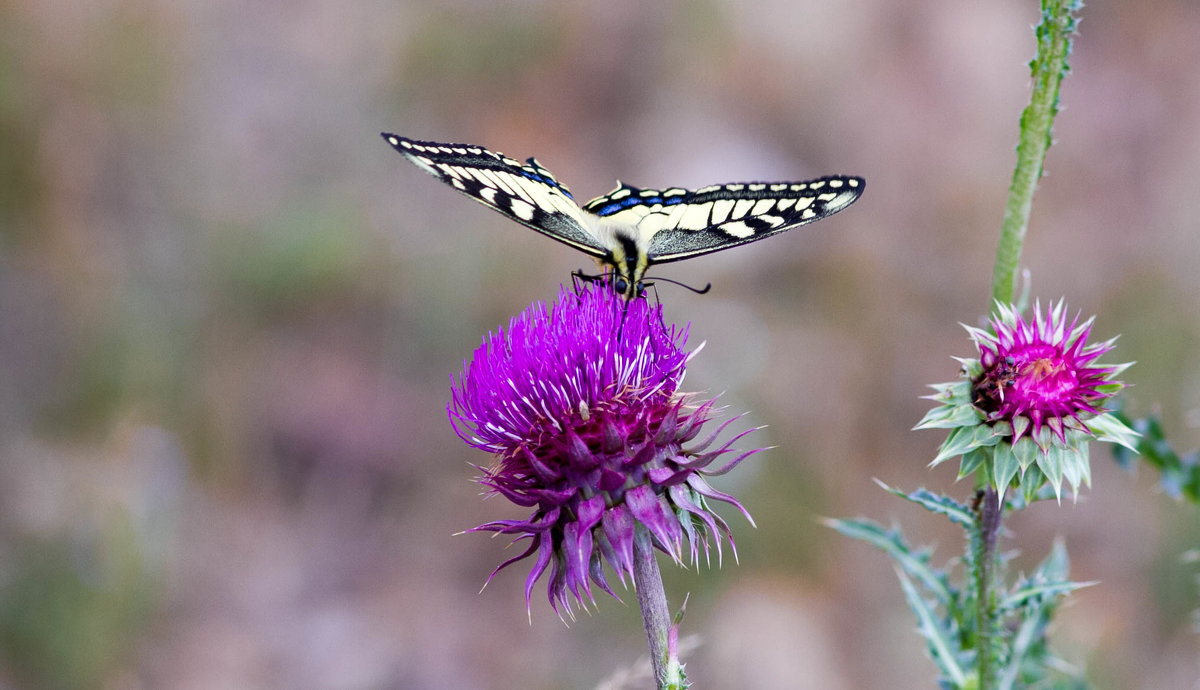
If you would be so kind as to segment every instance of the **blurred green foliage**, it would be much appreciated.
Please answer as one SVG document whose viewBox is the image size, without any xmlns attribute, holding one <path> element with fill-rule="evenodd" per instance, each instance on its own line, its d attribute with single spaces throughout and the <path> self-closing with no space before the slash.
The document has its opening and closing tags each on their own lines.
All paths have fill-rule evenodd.
<svg viewBox="0 0 1200 690">
<path fill-rule="evenodd" d="M 160 579 L 149 569 L 128 514 L 116 513 L 95 533 L 80 533 L 40 539 L 28 538 L 17 544 L 6 554 L 0 593 L 0 654 L 9 673 L 32 688 L 51 690 L 82 690 L 99 687 L 132 661 L 132 654 L 160 599 Z"/>
</svg>

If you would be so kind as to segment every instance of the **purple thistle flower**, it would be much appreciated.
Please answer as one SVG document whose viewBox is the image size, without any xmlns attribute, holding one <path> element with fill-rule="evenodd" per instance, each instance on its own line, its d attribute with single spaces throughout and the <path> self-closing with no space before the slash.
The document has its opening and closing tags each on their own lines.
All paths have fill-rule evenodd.
<svg viewBox="0 0 1200 690">
<path fill-rule="evenodd" d="M 1045 424 L 1059 440 L 1065 442 L 1064 429 L 1089 431 L 1083 419 L 1101 414 L 1103 401 L 1116 393 L 1109 378 L 1124 366 L 1094 364 L 1096 359 L 1113 349 L 1115 338 L 1101 343 L 1087 345 L 1094 317 L 1080 324 L 1078 314 L 1067 324 L 1064 303 L 1060 301 L 1044 313 L 1038 304 L 1031 320 L 1025 321 L 1014 309 L 998 304 L 996 314 L 990 321 L 995 334 L 979 329 L 968 329 L 979 350 L 982 372 L 973 385 L 976 406 L 987 414 L 986 422 L 1008 421 L 1012 426 L 1014 444 L 1027 432 L 1038 439 Z"/>
<path fill-rule="evenodd" d="M 579 294 L 563 289 L 553 307 L 538 302 L 485 339 L 453 388 L 448 412 L 457 434 L 471 445 L 497 456 L 477 481 L 518 505 L 534 509 L 527 520 L 495 520 L 469 530 L 503 533 L 530 540 L 526 551 L 498 566 L 492 574 L 528 556 L 536 558 L 524 588 L 528 608 L 535 581 L 549 569 L 548 592 L 551 605 L 571 611 L 571 598 L 586 607 L 593 583 L 616 598 L 605 579 L 603 566 L 606 561 L 625 585 L 625 575 L 633 576 L 634 534 L 644 529 L 655 545 L 679 564 L 686 554 L 696 564 L 701 548 L 707 558 L 713 541 L 721 558 L 721 535 L 733 543 L 728 524 L 707 505 L 711 499 L 730 503 L 754 523 L 738 500 L 711 487 L 704 476 L 723 474 L 760 449 L 743 452 L 716 470 L 707 469 L 715 460 L 735 451 L 730 447 L 752 429 L 710 449 L 730 419 L 698 443 L 692 443 L 715 413 L 712 403 L 678 391 L 691 353 L 683 350 L 688 330 L 664 325 L 660 308 L 640 299 L 626 302 L 608 289 L 590 288 Z"/>
<path fill-rule="evenodd" d="M 1079 315 L 1068 321 L 1062 300 L 1045 311 L 1037 304 L 1031 320 L 1025 320 L 1014 307 L 997 303 L 989 330 L 966 327 L 979 351 L 979 359 L 960 359 L 966 379 L 932 386 L 938 392 L 928 397 L 940 404 L 928 412 L 916 428 L 943 428 L 951 430 L 931 464 L 936 465 L 953 457 L 961 457 L 959 478 L 980 471 L 980 481 L 995 488 L 1001 498 L 1010 485 L 1020 485 L 1027 501 L 1035 499 L 1041 486 L 1049 482 L 1058 497 L 1064 478 L 1074 489 L 1090 480 L 1088 442 L 1094 440 L 1113 442 L 1134 449 L 1137 434 L 1102 406 L 1124 386 L 1114 378 L 1130 364 L 1102 365 L 1095 360 L 1112 349 L 1115 339 L 1088 345 L 1093 319 L 1079 323 Z"/>
</svg>

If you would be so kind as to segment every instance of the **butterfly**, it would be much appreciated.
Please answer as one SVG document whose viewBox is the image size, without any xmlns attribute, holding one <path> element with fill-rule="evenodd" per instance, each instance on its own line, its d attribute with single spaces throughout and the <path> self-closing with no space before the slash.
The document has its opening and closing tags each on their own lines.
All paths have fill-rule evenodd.
<svg viewBox="0 0 1200 690">
<path fill-rule="evenodd" d="M 646 271 L 653 265 L 699 256 L 756 241 L 827 217 L 849 206 L 861 196 L 866 181 L 856 176 L 828 176 L 806 181 L 730 183 L 690 190 L 682 188 L 643 189 L 619 182 L 614 190 L 579 207 L 568 188 L 531 156 L 524 164 L 481 146 L 420 141 L 385 132 L 382 138 L 411 162 L 459 191 L 522 224 L 594 257 L 610 277 L 613 288 L 627 300 L 643 295 Z"/>
</svg>

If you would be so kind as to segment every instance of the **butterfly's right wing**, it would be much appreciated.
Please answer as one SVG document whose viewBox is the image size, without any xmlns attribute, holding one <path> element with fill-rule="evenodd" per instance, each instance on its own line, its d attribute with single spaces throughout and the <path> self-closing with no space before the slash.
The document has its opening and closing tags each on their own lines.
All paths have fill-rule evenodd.
<svg viewBox="0 0 1200 690">
<path fill-rule="evenodd" d="M 504 155 L 478 146 L 413 140 L 394 134 L 382 133 L 383 138 L 399 152 L 419 167 L 457 190 L 524 225 L 602 260 L 609 255 L 609 249 L 590 231 L 588 223 L 566 187 L 531 157 L 525 165 Z"/>
<path fill-rule="evenodd" d="M 802 182 L 755 182 L 715 185 L 695 190 L 676 188 L 653 190 L 621 185 L 611 192 L 584 205 L 584 211 L 624 227 L 635 227 L 642 240 L 650 264 L 670 262 L 719 251 L 769 237 L 793 228 L 823 219 L 845 208 L 858 199 L 865 185 L 864 179 L 852 176 L 831 176 Z"/>
</svg>

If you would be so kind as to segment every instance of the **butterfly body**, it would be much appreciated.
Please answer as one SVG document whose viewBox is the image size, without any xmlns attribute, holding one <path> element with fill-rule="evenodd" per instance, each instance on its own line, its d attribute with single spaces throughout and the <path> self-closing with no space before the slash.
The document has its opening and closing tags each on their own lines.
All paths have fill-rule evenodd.
<svg viewBox="0 0 1200 690">
<path fill-rule="evenodd" d="M 383 132 L 384 139 L 417 166 L 470 197 L 531 228 L 590 255 L 612 273 L 612 286 L 628 300 L 641 295 L 646 272 L 652 265 L 694 257 L 754 241 L 830 216 L 857 200 L 866 184 L 860 177 L 832 176 L 802 182 L 732 183 L 691 190 L 682 188 L 644 189 L 619 183 L 613 191 L 579 206 L 568 189 L 532 157 L 523 163 L 478 146 L 414 140 Z"/>
</svg>

